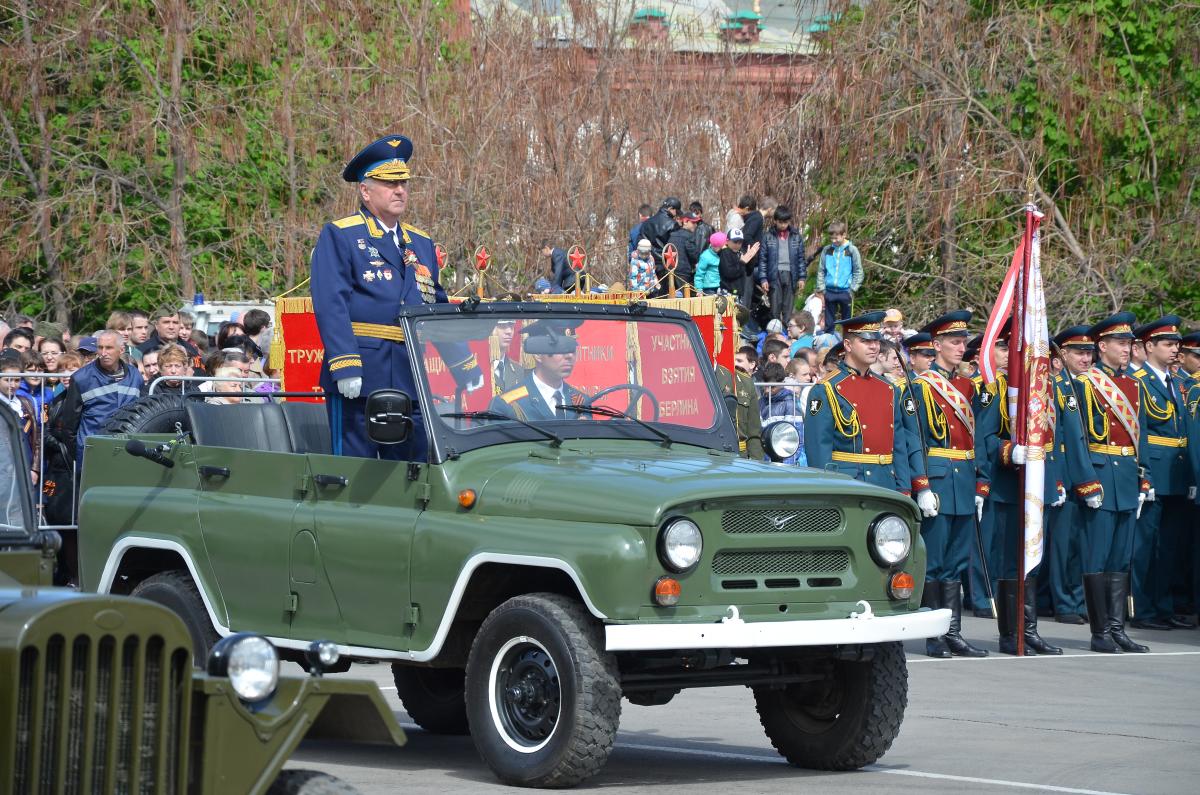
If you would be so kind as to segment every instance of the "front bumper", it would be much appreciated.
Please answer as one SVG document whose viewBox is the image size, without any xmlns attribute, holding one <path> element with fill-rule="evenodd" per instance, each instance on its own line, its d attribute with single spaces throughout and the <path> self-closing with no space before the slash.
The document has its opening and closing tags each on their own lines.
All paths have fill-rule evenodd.
<svg viewBox="0 0 1200 795">
<path fill-rule="evenodd" d="M 948 609 L 924 610 L 897 616 L 875 616 L 868 607 L 861 613 L 852 613 L 850 618 L 747 623 L 740 618 L 735 608 L 729 608 L 732 615 L 716 623 L 662 623 L 612 624 L 605 626 L 606 651 L 634 651 L 749 648 L 867 644 L 937 637 L 947 633 L 952 612 Z"/>
</svg>

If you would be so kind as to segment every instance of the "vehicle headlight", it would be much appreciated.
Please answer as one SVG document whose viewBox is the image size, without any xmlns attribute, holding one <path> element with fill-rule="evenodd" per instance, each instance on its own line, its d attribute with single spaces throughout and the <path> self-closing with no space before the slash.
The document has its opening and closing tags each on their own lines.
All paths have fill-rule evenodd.
<svg viewBox="0 0 1200 795">
<path fill-rule="evenodd" d="M 881 566 L 897 565 L 908 557 L 911 547 L 911 533 L 906 521 L 893 514 L 881 514 L 871 524 L 868 531 L 868 545 L 871 556 Z"/>
<path fill-rule="evenodd" d="M 764 450 L 772 460 L 778 462 L 786 460 L 796 454 L 800 445 L 800 439 L 798 431 L 790 421 L 782 420 L 768 424 L 762 431 L 761 438 Z"/>
<path fill-rule="evenodd" d="M 231 686 L 238 697 L 245 702 L 252 704 L 264 701 L 274 694 L 279 678 L 279 656 L 273 645 L 263 636 L 251 633 L 238 633 L 224 638 L 214 645 L 207 662 L 207 670 L 210 675 L 228 678 Z"/>
<path fill-rule="evenodd" d="M 681 573 L 691 569 L 700 561 L 703 545 L 702 535 L 698 526 L 687 518 L 677 518 L 669 521 L 664 527 L 659 536 L 658 551 L 660 559 L 665 566 L 673 571 Z"/>
</svg>

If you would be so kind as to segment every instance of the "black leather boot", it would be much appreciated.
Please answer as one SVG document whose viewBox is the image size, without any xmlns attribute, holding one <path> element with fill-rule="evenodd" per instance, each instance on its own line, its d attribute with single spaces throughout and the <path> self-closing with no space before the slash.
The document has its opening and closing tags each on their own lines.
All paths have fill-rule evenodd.
<svg viewBox="0 0 1200 795">
<path fill-rule="evenodd" d="M 1090 629 L 1092 633 L 1090 647 L 1092 651 L 1102 653 L 1120 653 L 1121 649 L 1116 644 L 1108 633 L 1108 608 L 1106 575 L 1101 573 L 1083 575 L 1085 603 L 1087 607 Z"/>
<path fill-rule="evenodd" d="M 952 615 L 949 629 L 943 639 L 950 652 L 955 656 L 974 657 L 988 657 L 988 651 L 972 646 L 961 635 L 962 594 L 960 582 L 956 581 L 948 582 L 942 581 L 938 583 L 941 587 L 942 606 L 951 609 Z"/>
<path fill-rule="evenodd" d="M 1104 574 L 1106 587 L 1108 610 L 1108 631 L 1113 640 L 1123 651 L 1138 653 L 1149 652 L 1148 646 L 1138 644 L 1128 637 L 1124 628 L 1127 616 L 1130 575 L 1126 572 L 1109 572 Z"/>
<path fill-rule="evenodd" d="M 940 582 L 925 580 L 921 605 L 935 610 L 942 608 Z M 928 657 L 947 659 L 953 657 L 941 636 L 926 639 L 926 653 Z"/>
<path fill-rule="evenodd" d="M 1018 622 L 1016 618 L 1016 608 L 1017 580 L 1002 579 L 998 581 L 997 606 L 997 622 L 999 634 L 999 650 L 1002 654 L 1017 655 L 1017 634 Z"/>
<path fill-rule="evenodd" d="M 1036 608 L 1037 588 L 1036 579 L 1025 579 L 1024 586 L 1024 645 L 1028 654 L 1061 655 L 1063 650 L 1046 642 L 1038 633 L 1038 612 Z"/>
</svg>

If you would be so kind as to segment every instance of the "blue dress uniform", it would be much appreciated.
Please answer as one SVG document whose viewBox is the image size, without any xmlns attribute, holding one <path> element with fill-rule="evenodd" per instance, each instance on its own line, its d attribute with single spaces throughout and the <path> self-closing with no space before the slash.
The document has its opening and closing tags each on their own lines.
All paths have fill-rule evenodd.
<svg viewBox="0 0 1200 795">
<path fill-rule="evenodd" d="M 1200 331 L 1183 336 L 1181 343 L 1181 356 L 1184 363 L 1179 375 L 1185 380 L 1185 405 L 1189 430 L 1188 456 L 1190 461 L 1192 478 L 1189 494 L 1192 498 L 1189 514 L 1193 531 L 1184 534 L 1185 552 L 1180 557 L 1181 570 L 1178 580 L 1180 586 L 1177 598 L 1181 612 L 1190 615 L 1200 611 L 1200 542 L 1194 529 L 1200 527 Z"/>
<path fill-rule="evenodd" d="M 905 429 L 903 416 L 916 413 L 911 398 L 903 398 L 901 389 L 868 370 L 865 374 L 857 372 L 843 361 L 838 363 L 838 369 L 819 381 L 809 392 L 804 425 L 806 455 L 810 467 L 830 470 L 907 495 L 928 488 L 920 456 L 914 460 L 919 470 L 913 472 L 914 459 L 910 455 L 910 438 Z M 866 339 L 881 339 L 881 324 L 885 313 L 879 310 L 842 321 L 844 333 Z"/>
<path fill-rule="evenodd" d="M 1098 509 L 1085 509 L 1083 560 L 1085 598 L 1092 632 L 1091 649 L 1102 652 L 1147 651 L 1147 647 L 1134 643 L 1125 632 L 1133 535 L 1138 510 L 1151 484 L 1143 475 L 1140 458 L 1146 453 L 1146 421 L 1138 382 L 1125 371 L 1102 363 L 1080 376 L 1080 412 L 1088 440 L 1089 453 L 1098 484 L 1082 495 L 1086 498 L 1098 492 L 1102 498 Z M 1088 335 L 1099 344 L 1104 339 L 1133 339 L 1134 314 L 1123 311 L 1092 326 Z"/>
<path fill-rule="evenodd" d="M 1179 377 L 1168 371 L 1157 374 L 1148 361 L 1132 373 L 1140 385 L 1140 400 L 1144 407 L 1147 445 L 1143 452 L 1143 460 L 1154 488 L 1155 499 L 1145 504 L 1136 524 L 1133 543 L 1132 588 L 1134 599 L 1134 626 L 1146 629 L 1190 628 L 1190 624 L 1175 618 L 1174 599 L 1171 590 L 1184 534 L 1189 531 L 1187 497 L 1192 476 L 1187 454 L 1188 424 L 1183 387 Z M 1178 329 L 1182 321 L 1178 316 L 1168 315 L 1134 330 L 1136 337 L 1146 343 L 1183 339 Z"/>
<path fill-rule="evenodd" d="M 977 471 L 974 446 L 975 420 L 971 405 L 976 389 L 971 380 L 944 370 L 935 363 L 929 371 L 919 376 L 912 395 L 926 454 L 926 472 L 930 486 L 939 499 L 938 516 L 923 518 L 921 531 L 927 550 L 927 592 L 936 589 L 940 598 L 933 606 L 950 608 L 952 612 L 951 627 L 944 637 L 927 641 L 927 654 L 937 657 L 946 656 L 945 651 L 961 656 L 986 656 L 987 652 L 970 645 L 961 636 L 962 589 L 960 580 L 967 568 L 974 531 L 976 494 L 986 495 L 988 487 Z M 968 336 L 967 325 L 972 313 L 966 309 L 946 314 L 921 329 L 935 339 L 953 336 Z"/>
<path fill-rule="evenodd" d="M 400 223 L 393 234 L 386 234 L 382 223 L 363 206 L 358 212 L 324 225 L 311 259 L 311 288 L 315 316 L 325 352 L 319 383 L 326 394 L 334 454 L 416 461 L 424 460 L 426 445 L 424 422 L 415 414 L 412 436 L 405 444 L 381 446 L 368 440 L 365 429 L 365 399 L 372 391 L 385 388 L 401 389 L 415 398 L 417 393 L 402 330 L 395 322 L 401 306 L 448 301 L 438 278 L 438 262 L 431 238 L 420 229 Z M 366 147 L 345 167 L 343 180 L 357 183 L 368 177 L 386 181 L 407 180 L 412 144 L 406 137 L 392 134 Z M 479 367 L 465 346 L 448 346 L 442 353 L 446 364 L 461 385 L 472 381 Z M 361 396 L 351 401 L 342 397 L 336 383 L 349 378 L 363 378 Z"/>
</svg>

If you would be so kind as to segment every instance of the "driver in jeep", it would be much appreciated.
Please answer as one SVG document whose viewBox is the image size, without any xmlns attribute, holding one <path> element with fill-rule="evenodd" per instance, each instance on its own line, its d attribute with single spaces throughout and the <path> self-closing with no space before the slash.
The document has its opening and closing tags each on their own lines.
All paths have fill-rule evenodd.
<svg viewBox="0 0 1200 795">
<path fill-rule="evenodd" d="M 574 333 L 579 323 L 537 321 L 525 330 L 524 352 L 533 356 L 535 364 L 520 386 L 499 395 L 492 400 L 490 410 L 528 421 L 556 419 L 581 418 L 581 414 L 567 410 L 564 406 L 582 406 L 586 395 L 564 381 L 575 367 L 577 343 Z"/>
</svg>

